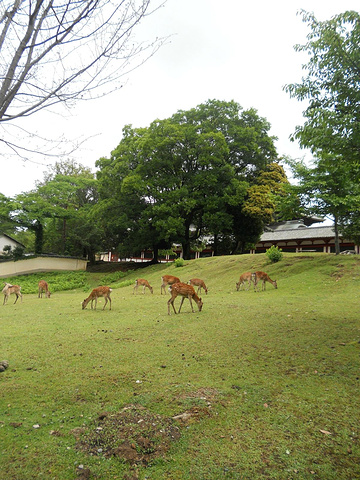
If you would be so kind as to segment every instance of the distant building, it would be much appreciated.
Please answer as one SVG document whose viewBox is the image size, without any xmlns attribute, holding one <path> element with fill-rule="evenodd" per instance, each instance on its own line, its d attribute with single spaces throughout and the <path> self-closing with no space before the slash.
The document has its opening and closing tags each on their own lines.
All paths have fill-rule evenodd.
<svg viewBox="0 0 360 480">
<path fill-rule="evenodd" d="M 11 246 L 11 250 L 13 250 L 17 247 L 20 247 L 25 249 L 25 246 L 16 240 L 6 234 L 0 233 L 0 255 L 2 255 L 6 252 L 4 252 L 4 247 L 7 246 Z"/>
<path fill-rule="evenodd" d="M 275 223 L 266 226 L 265 230 L 255 248 L 250 251 L 250 253 L 263 253 L 273 245 L 277 246 L 285 252 L 312 252 L 335 253 L 335 235 L 333 226 L 311 226 L 314 224 L 319 224 L 324 219 L 313 217 L 315 218 L 305 218 L 301 220 L 294 220 Z M 114 262 L 124 261 L 145 262 L 151 261 L 153 255 L 151 250 L 143 250 L 139 256 L 133 256 L 129 258 L 122 258 L 115 252 L 105 252 L 99 255 L 99 260 Z M 340 251 L 343 252 L 360 254 L 360 246 L 356 245 L 351 241 L 340 236 Z M 213 239 L 206 237 L 205 242 L 206 246 L 203 251 L 199 252 L 191 251 L 191 259 L 212 256 L 215 254 L 211 244 Z M 182 257 L 182 252 L 181 245 L 177 245 L 174 249 L 174 255 L 167 255 L 164 257 L 159 257 L 159 262 L 172 262 L 177 256 Z"/>
<path fill-rule="evenodd" d="M 275 223 L 268 226 L 262 235 L 259 242 L 256 245 L 254 253 L 263 253 L 273 245 L 277 246 L 285 252 L 303 252 L 310 251 L 314 252 L 335 253 L 335 235 L 333 226 L 308 226 L 319 221 L 319 219 L 313 219 L 313 221 L 305 220 L 295 220 Z M 359 254 L 360 252 L 360 247 L 353 242 L 340 236 L 340 251 L 348 251 Z"/>
</svg>

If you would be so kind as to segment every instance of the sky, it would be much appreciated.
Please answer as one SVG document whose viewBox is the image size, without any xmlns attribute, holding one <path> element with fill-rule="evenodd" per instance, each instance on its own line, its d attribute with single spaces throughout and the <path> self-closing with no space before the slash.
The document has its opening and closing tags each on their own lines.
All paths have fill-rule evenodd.
<svg viewBox="0 0 360 480">
<path fill-rule="evenodd" d="M 306 43 L 306 36 L 310 31 L 298 13 L 301 9 L 314 13 L 317 19 L 326 20 L 347 10 L 359 10 L 359 0 L 282 0 L 245 2 L 241 0 L 168 0 L 165 6 L 143 21 L 139 30 L 134 32 L 138 39 L 150 40 L 156 37 L 170 37 L 164 46 L 143 65 L 131 73 L 120 90 L 102 99 L 79 103 L 65 115 L 44 112 L 26 119 L 32 129 L 45 137 L 51 137 L 55 132 L 68 140 L 86 140 L 69 158 L 95 171 L 95 161 L 102 157 L 109 157 L 112 150 L 121 142 L 123 126 L 130 124 L 135 128 L 146 127 L 154 120 L 168 118 L 179 110 L 188 110 L 210 99 L 225 101 L 234 100 L 245 109 L 255 108 L 260 116 L 266 118 L 271 125 L 270 135 L 277 137 L 276 145 L 279 156 L 289 156 L 293 158 L 309 158 L 309 153 L 300 149 L 296 143 L 290 142 L 289 137 L 304 120 L 302 115 L 305 105 L 290 97 L 283 89 L 284 85 L 299 82 L 302 75 L 302 66 L 308 59 L 305 54 L 295 52 L 294 45 Z M 48 168 L 55 159 L 33 157 L 27 162 L 15 157 L 8 161 L 1 156 L 0 194 L 11 196 L 34 189 L 36 181 L 41 181 Z"/>
</svg>

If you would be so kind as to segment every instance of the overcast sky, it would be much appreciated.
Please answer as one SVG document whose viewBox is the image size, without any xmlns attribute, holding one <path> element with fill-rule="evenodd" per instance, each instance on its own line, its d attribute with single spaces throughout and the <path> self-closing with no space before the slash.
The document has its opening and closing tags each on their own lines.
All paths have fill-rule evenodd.
<svg viewBox="0 0 360 480">
<path fill-rule="evenodd" d="M 245 109 L 253 107 L 273 125 L 270 133 L 278 138 L 276 145 L 280 156 L 287 155 L 298 159 L 306 154 L 289 140 L 289 135 L 294 132 L 295 126 L 303 123 L 302 112 L 305 107 L 283 91 L 283 85 L 300 81 L 302 73 L 301 65 L 307 61 L 307 57 L 294 51 L 294 44 L 304 44 L 309 30 L 297 13 L 302 9 L 313 12 L 319 20 L 326 20 L 339 13 L 359 9 L 359 0 L 282 0 L 246 2 L 239 0 L 168 0 L 165 7 L 144 21 L 139 32 L 143 39 L 172 35 L 171 39 L 144 65 L 130 74 L 127 82 L 121 90 L 103 99 L 76 105 L 68 117 L 45 114 L 31 116 L 29 128 L 35 129 L 44 136 L 53 135 L 54 131 L 69 139 L 92 137 L 71 158 L 95 171 L 95 161 L 101 157 L 108 157 L 120 141 L 124 125 L 130 124 L 134 127 L 147 127 L 153 120 L 168 118 L 179 109 L 186 110 L 212 99 L 226 101 L 235 100 Z M 10 196 L 33 189 L 37 180 L 42 180 L 50 160 L 35 158 L 39 164 L 14 158 L 10 163 L 1 158 L 0 193 Z"/>
</svg>

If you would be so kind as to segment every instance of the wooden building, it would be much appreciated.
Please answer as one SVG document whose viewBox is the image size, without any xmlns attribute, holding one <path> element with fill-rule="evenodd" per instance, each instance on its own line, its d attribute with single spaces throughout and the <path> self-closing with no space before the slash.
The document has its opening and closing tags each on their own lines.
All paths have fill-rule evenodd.
<svg viewBox="0 0 360 480">
<path fill-rule="evenodd" d="M 330 253 L 335 253 L 335 235 L 333 226 L 311 226 L 305 225 L 304 221 L 294 220 L 295 221 L 281 222 L 268 226 L 266 231 L 262 235 L 253 253 L 263 253 L 273 245 L 277 246 L 285 252 L 302 252 L 306 251 Z M 360 254 L 360 247 L 353 242 L 340 236 L 340 251 Z"/>
</svg>

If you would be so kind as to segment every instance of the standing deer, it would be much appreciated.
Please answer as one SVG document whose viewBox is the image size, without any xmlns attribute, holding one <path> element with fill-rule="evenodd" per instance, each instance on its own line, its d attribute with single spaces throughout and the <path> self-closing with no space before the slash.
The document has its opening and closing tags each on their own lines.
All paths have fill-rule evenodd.
<svg viewBox="0 0 360 480">
<path fill-rule="evenodd" d="M 275 287 L 273 288 L 277 289 L 277 282 L 275 279 L 274 281 L 270 279 L 269 275 L 264 272 L 260 271 L 259 271 L 252 273 L 252 279 L 254 283 L 254 290 L 258 291 L 258 282 L 262 280 L 262 290 L 266 290 L 266 282 L 272 283 L 271 284 Z"/>
<path fill-rule="evenodd" d="M 43 291 L 44 292 L 46 297 L 49 298 L 50 298 L 51 293 L 48 288 L 48 284 L 46 281 L 42 280 L 40 280 L 38 284 L 38 298 L 42 298 Z"/>
<path fill-rule="evenodd" d="M 91 299 L 91 309 L 93 309 L 93 302 L 95 299 L 95 305 L 94 309 L 96 310 L 97 303 L 97 299 L 100 297 L 104 297 L 105 298 L 105 302 L 104 306 L 102 310 L 104 310 L 107 303 L 109 300 L 110 306 L 110 311 L 111 309 L 111 300 L 110 295 L 112 291 L 113 290 L 109 287 L 103 286 L 102 287 L 98 287 L 93 289 L 88 298 L 85 299 L 82 303 L 82 309 L 85 309 L 87 305 L 90 301 Z"/>
<path fill-rule="evenodd" d="M 14 304 L 15 304 L 20 296 L 22 302 L 22 300 L 21 287 L 17 285 L 12 285 L 8 283 L 5 283 L 5 285 L 2 291 L 2 292 L 4 295 L 4 300 L 3 305 L 5 305 L 6 304 L 8 299 L 11 294 L 15 294 L 16 296 L 16 298 Z"/>
<path fill-rule="evenodd" d="M 178 313 L 180 313 L 183 302 L 186 296 L 189 300 L 193 314 L 194 312 L 192 301 L 193 299 L 197 304 L 199 312 L 202 310 L 203 303 L 202 301 L 195 292 L 194 288 L 190 285 L 183 283 L 179 282 L 172 285 L 169 288 L 171 294 L 171 298 L 168 302 L 168 315 L 170 315 L 170 306 L 171 304 L 175 313 L 177 313 L 174 306 L 174 302 L 177 296 L 182 296 L 180 305 Z"/>
<path fill-rule="evenodd" d="M 135 288 L 137 293 L 138 289 L 138 287 L 141 286 L 143 286 L 143 294 L 145 294 L 145 290 L 146 286 L 150 291 L 152 295 L 153 293 L 153 289 L 149 283 L 146 279 L 136 279 L 135 281 L 135 285 L 133 291 L 133 295 L 135 292 Z"/>
<path fill-rule="evenodd" d="M 201 289 L 202 287 L 207 295 L 208 290 L 203 280 L 202 280 L 198 278 L 192 278 L 194 279 L 190 279 L 189 284 L 192 286 L 196 286 L 198 287 L 197 292 L 197 294 L 201 293 Z"/>
<path fill-rule="evenodd" d="M 180 279 L 174 276 L 169 275 L 165 275 L 161 277 L 162 282 L 161 289 L 161 293 L 162 295 L 162 290 L 164 290 L 165 295 L 166 293 L 165 287 L 168 285 L 172 285 L 175 283 L 179 283 L 180 281 Z"/>
<path fill-rule="evenodd" d="M 240 288 L 241 291 L 241 287 L 245 287 L 245 283 L 247 282 L 248 284 L 247 288 L 244 289 L 249 290 L 252 280 L 253 282 L 252 276 L 252 272 L 246 272 L 241 275 L 239 279 L 239 282 L 236 283 L 236 289 L 238 292 Z"/>
</svg>

